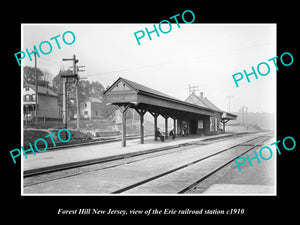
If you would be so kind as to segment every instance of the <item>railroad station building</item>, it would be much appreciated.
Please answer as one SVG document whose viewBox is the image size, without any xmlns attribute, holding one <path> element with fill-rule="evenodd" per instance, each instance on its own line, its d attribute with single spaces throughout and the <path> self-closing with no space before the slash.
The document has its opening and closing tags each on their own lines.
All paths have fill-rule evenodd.
<svg viewBox="0 0 300 225">
<path fill-rule="evenodd" d="M 200 96 L 196 96 L 194 92 L 184 101 L 180 100 L 168 95 L 132 81 L 119 77 L 104 93 L 104 98 L 107 103 L 119 106 L 119 108 L 122 114 L 122 146 L 126 147 L 126 113 L 130 107 L 131 108 L 135 109 L 140 116 L 140 143 L 144 144 L 144 113 L 149 112 L 154 118 L 154 134 L 157 129 L 157 118 L 160 114 L 165 120 L 165 128 L 164 133 L 166 137 L 171 129 L 168 129 L 168 119 L 173 119 L 173 128 L 176 135 L 181 135 L 185 132 L 186 135 L 211 135 L 225 132 L 225 122 L 236 119 L 236 115 L 223 111 L 218 108 L 200 93 Z M 155 134 L 153 139 L 157 140 L 157 136 Z M 223 126 L 220 125 L 222 122 Z"/>
</svg>

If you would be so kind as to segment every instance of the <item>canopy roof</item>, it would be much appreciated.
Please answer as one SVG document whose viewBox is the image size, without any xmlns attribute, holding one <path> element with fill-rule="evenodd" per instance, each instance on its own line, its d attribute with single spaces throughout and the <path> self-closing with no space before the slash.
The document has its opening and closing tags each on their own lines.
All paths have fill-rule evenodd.
<svg viewBox="0 0 300 225">
<path fill-rule="evenodd" d="M 216 107 L 205 107 L 179 100 L 173 97 L 158 91 L 137 83 L 120 77 L 104 92 L 104 97 L 107 103 L 121 106 L 125 106 L 129 104 L 129 107 L 139 109 L 146 110 L 153 113 L 158 113 L 164 116 L 177 117 L 185 117 L 191 114 L 195 115 L 196 114 L 200 115 L 213 116 L 221 115 L 224 112 Z"/>
</svg>

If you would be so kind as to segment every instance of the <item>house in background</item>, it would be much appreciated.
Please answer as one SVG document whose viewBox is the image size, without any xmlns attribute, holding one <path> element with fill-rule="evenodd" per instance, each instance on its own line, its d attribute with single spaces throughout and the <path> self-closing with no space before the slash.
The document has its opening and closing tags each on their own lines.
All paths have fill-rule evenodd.
<svg viewBox="0 0 300 225">
<path fill-rule="evenodd" d="M 58 98 L 57 94 L 50 89 L 42 86 L 38 86 L 38 90 L 36 95 L 36 92 L 35 85 L 34 85 L 26 83 L 23 86 L 23 104 L 24 120 L 30 121 L 31 120 L 35 117 L 35 108 L 36 96 L 37 96 L 38 118 L 54 120 L 61 119 L 61 112 L 60 108 L 58 104 Z"/>
<path fill-rule="evenodd" d="M 100 99 L 96 98 L 89 98 L 88 100 L 82 103 L 80 103 L 80 113 L 83 117 L 85 119 L 98 119 L 103 118 L 102 113 L 101 115 L 102 102 Z"/>
</svg>

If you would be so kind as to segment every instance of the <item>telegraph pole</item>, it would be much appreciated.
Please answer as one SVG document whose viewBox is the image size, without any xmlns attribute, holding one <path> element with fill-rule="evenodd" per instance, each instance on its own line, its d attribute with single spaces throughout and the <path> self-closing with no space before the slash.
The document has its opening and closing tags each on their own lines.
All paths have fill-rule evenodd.
<svg viewBox="0 0 300 225">
<path fill-rule="evenodd" d="M 189 95 L 192 93 L 196 92 L 194 91 L 199 91 L 199 86 L 190 86 L 190 84 L 188 88 L 189 90 Z"/>
<path fill-rule="evenodd" d="M 62 109 L 63 113 L 63 123 L 65 128 L 67 128 L 67 106 L 66 108 L 67 103 L 66 88 L 66 82 L 67 78 L 65 77 L 61 78 L 63 79 L 63 111 Z"/>
<path fill-rule="evenodd" d="M 244 106 L 240 106 L 240 110 L 242 118 L 242 124 L 244 124 Z"/>
<path fill-rule="evenodd" d="M 228 112 L 230 112 L 230 98 L 234 97 L 232 96 L 226 96 L 228 99 Z"/>
<path fill-rule="evenodd" d="M 82 72 L 86 70 L 80 70 L 78 69 L 86 66 L 77 66 L 77 79 L 75 83 L 76 83 L 76 102 L 77 118 L 77 131 L 81 130 L 80 129 L 80 124 L 79 126 L 80 118 L 79 102 L 78 93 L 78 87 L 80 78 L 79 77 L 78 72 Z"/>
<path fill-rule="evenodd" d="M 79 104 L 78 91 L 78 87 L 79 79 L 77 79 L 76 88 L 76 107 L 77 121 L 77 131 L 81 130 L 80 129 L 80 123 L 79 125 L 80 119 Z"/>
<path fill-rule="evenodd" d="M 38 83 L 37 70 L 37 66 L 36 51 L 34 51 L 35 65 L 35 87 L 36 91 L 35 102 L 35 125 L 38 125 Z"/>
<path fill-rule="evenodd" d="M 245 118 L 246 124 L 248 123 L 247 119 L 248 115 L 247 116 L 248 112 L 248 108 L 249 107 L 245 106 L 246 110 L 246 120 Z"/>
<path fill-rule="evenodd" d="M 247 118 L 248 108 L 247 106 L 241 106 L 242 120 L 242 124 L 248 123 L 247 122 Z"/>
</svg>

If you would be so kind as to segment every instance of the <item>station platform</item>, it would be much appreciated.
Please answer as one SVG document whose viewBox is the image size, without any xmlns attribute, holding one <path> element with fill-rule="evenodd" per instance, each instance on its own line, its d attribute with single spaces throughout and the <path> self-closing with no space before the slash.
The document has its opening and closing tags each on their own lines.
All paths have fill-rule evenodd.
<svg viewBox="0 0 300 225">
<path fill-rule="evenodd" d="M 204 136 L 200 137 L 195 135 L 190 135 L 186 137 L 176 137 L 173 141 L 171 138 L 167 139 L 163 142 L 159 141 L 154 141 L 154 136 L 145 138 L 144 144 L 140 144 L 140 139 L 127 140 L 127 147 L 121 147 L 120 141 L 93 145 L 74 147 L 58 150 L 47 150 L 42 153 L 37 153 L 34 155 L 27 155 L 28 158 L 23 157 L 21 160 L 21 168 L 23 168 L 23 174 L 45 171 L 51 169 L 51 168 L 76 165 L 101 162 L 132 156 L 141 154 L 154 152 L 178 147 L 185 144 L 190 144 L 194 142 L 209 140 L 236 135 L 236 133 L 228 133 L 224 134 L 221 134 L 209 136 Z"/>
</svg>

